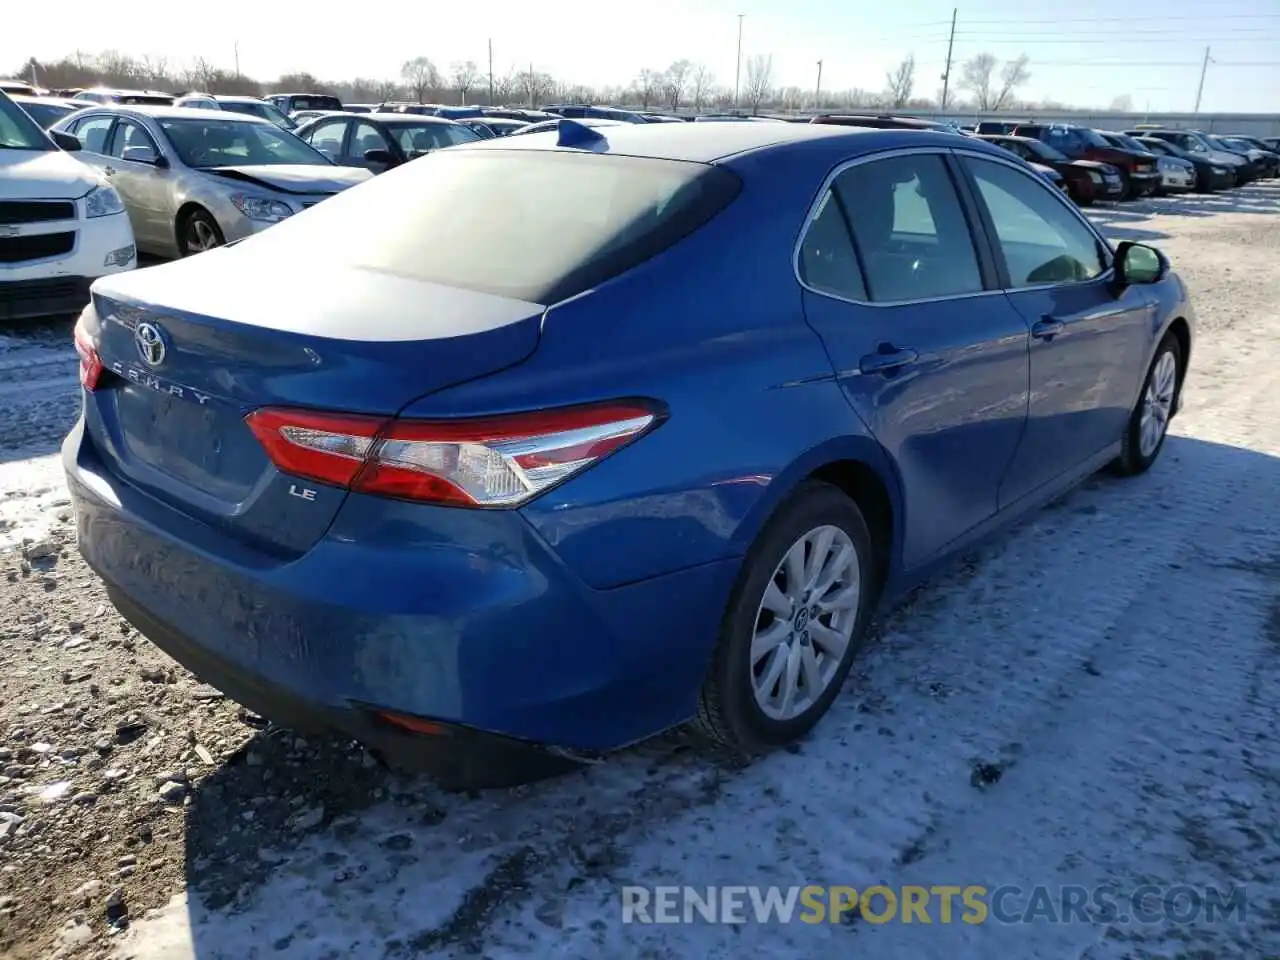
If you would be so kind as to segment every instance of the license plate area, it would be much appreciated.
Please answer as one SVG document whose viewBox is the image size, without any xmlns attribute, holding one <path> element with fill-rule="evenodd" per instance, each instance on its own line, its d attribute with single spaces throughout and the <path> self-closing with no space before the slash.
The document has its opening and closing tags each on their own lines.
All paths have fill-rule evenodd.
<svg viewBox="0 0 1280 960">
<path fill-rule="evenodd" d="M 117 417 L 129 460 L 140 462 L 200 491 L 222 500 L 239 501 L 249 492 L 266 467 L 266 455 L 234 409 L 211 398 L 201 402 L 186 396 L 178 396 L 135 383 L 123 383 L 116 391 Z"/>
</svg>

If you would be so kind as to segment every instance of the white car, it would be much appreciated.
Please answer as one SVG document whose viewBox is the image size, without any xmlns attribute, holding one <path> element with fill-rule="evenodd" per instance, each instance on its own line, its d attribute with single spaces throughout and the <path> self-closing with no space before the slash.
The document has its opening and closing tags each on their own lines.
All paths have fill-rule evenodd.
<svg viewBox="0 0 1280 960">
<path fill-rule="evenodd" d="M 60 145 L 79 148 L 74 138 L 48 134 L 4 93 L 0 91 L 0 321 L 78 312 L 89 302 L 89 285 L 98 277 L 136 267 L 134 235 L 121 198 L 102 175 L 66 152 Z"/>
</svg>

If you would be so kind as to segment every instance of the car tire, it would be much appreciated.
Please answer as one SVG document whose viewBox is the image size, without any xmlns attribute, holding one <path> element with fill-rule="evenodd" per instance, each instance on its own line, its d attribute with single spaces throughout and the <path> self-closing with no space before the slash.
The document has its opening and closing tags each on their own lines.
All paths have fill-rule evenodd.
<svg viewBox="0 0 1280 960">
<path fill-rule="evenodd" d="M 807 480 L 777 509 L 748 552 L 728 604 L 700 698 L 695 726 L 712 745 L 742 760 L 806 734 L 827 711 L 838 694 L 863 638 L 879 592 L 877 557 L 865 519 L 855 502 L 834 486 Z M 797 557 L 805 558 L 798 569 L 788 561 Z"/>
<path fill-rule="evenodd" d="M 1169 421 L 1177 408 L 1182 379 L 1182 359 L 1179 341 L 1170 332 L 1162 340 L 1151 363 L 1134 409 L 1131 414 L 1122 439 L 1122 449 L 1120 455 L 1111 465 L 1112 472 L 1121 476 L 1132 476 L 1143 473 L 1153 465 L 1164 446 Z"/>
<path fill-rule="evenodd" d="M 225 238 L 214 217 L 202 208 L 196 208 L 186 213 L 179 221 L 177 233 L 179 252 L 182 257 L 187 257 L 225 244 Z"/>
<path fill-rule="evenodd" d="M 1119 202 L 1127 201 L 1133 198 L 1130 179 L 1128 173 L 1122 168 L 1118 168 L 1121 185 L 1121 189 L 1120 193 L 1116 199 Z"/>
</svg>

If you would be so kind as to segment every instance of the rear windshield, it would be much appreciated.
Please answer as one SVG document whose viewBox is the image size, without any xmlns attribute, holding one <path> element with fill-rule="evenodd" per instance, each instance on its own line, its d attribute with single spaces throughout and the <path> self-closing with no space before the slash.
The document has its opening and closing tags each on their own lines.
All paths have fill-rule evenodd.
<svg viewBox="0 0 1280 960">
<path fill-rule="evenodd" d="M 75 112 L 76 108 L 61 104 L 35 101 L 25 101 L 19 105 L 28 115 L 43 127 L 47 129 L 59 120 L 68 115 Z"/>
<path fill-rule="evenodd" d="M 114 97 L 115 102 L 126 105 L 138 105 L 165 106 L 173 104 L 174 98 L 164 95 L 125 94 Z"/>
<path fill-rule="evenodd" d="M 261 257 L 299 257 L 307 262 L 349 265 L 541 304 L 555 303 L 597 285 L 652 257 L 700 227 L 736 197 L 742 185 L 736 175 L 722 168 L 687 162 L 552 151 L 465 149 L 432 153 L 331 198 L 307 213 L 283 222 L 245 241 Z"/>
<path fill-rule="evenodd" d="M 324 110 L 343 111 L 342 103 L 335 97 L 329 96 L 296 96 L 290 98 L 290 111 L 317 110 Z"/>
</svg>

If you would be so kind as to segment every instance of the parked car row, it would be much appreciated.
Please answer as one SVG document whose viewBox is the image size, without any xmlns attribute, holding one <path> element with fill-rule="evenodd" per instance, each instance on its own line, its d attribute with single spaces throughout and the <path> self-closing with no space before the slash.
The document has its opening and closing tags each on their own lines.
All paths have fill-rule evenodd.
<svg viewBox="0 0 1280 960">
<path fill-rule="evenodd" d="M 1194 191 L 1209 192 L 1232 188 L 1258 179 L 1280 176 L 1280 138 L 1262 139 L 1244 136 L 1211 135 L 1202 131 L 1164 128 L 1157 125 L 1140 125 L 1124 131 L 1108 131 L 1061 123 L 1043 124 L 1015 121 L 983 121 L 965 132 L 988 139 L 1025 156 L 1041 149 L 1028 141 L 1038 140 L 1069 160 L 1098 162 L 1114 168 L 1123 185 L 1119 197 L 1107 196 L 1105 200 Z M 1099 198 L 1073 192 L 1073 198 L 1085 205 Z"/>
</svg>

